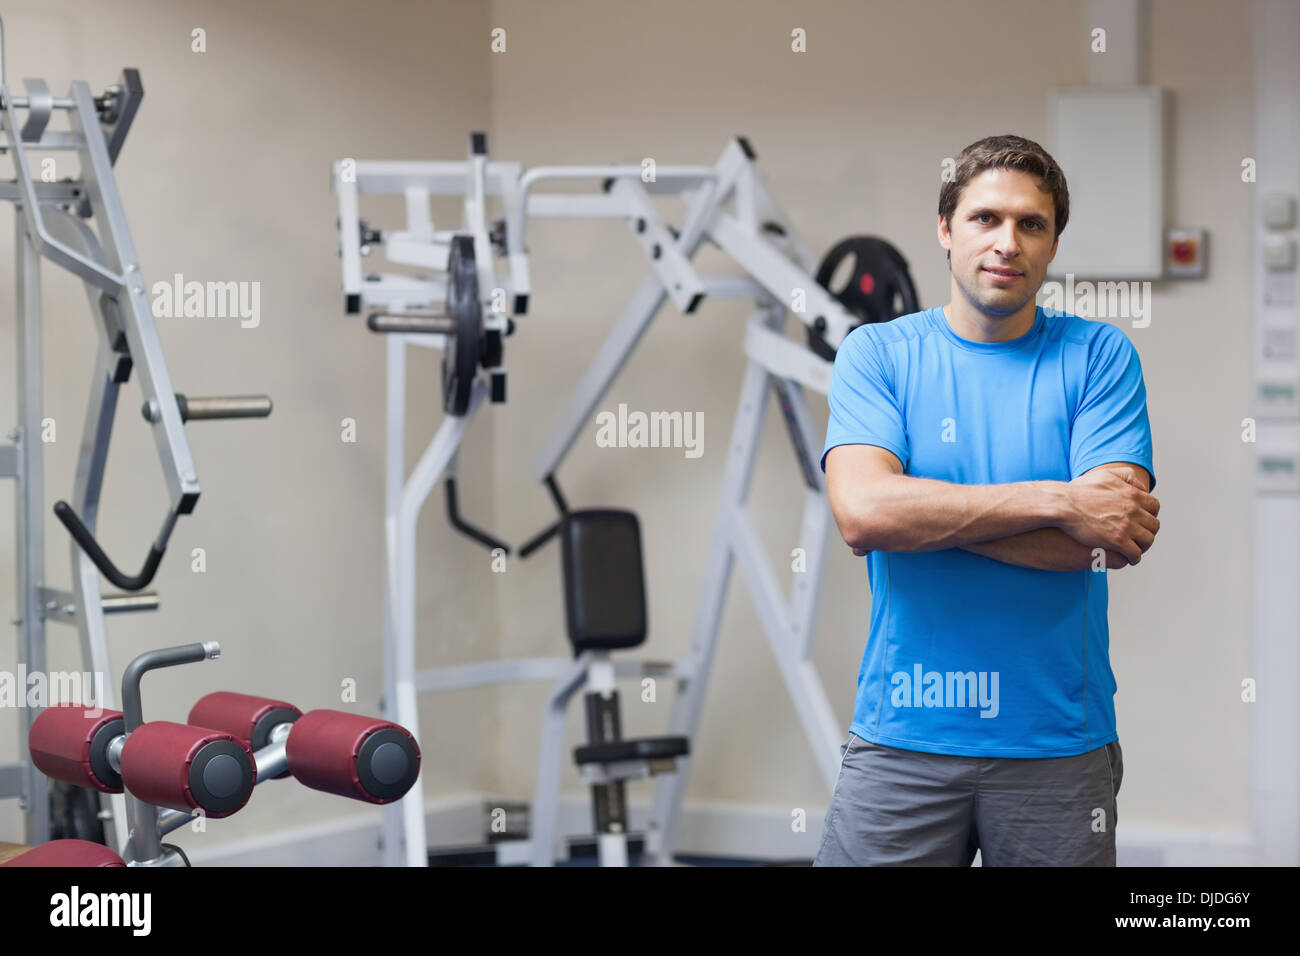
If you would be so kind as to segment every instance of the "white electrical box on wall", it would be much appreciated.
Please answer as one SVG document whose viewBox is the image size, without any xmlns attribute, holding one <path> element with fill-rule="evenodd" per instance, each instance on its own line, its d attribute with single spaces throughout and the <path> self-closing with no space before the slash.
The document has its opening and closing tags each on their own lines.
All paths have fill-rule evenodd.
<svg viewBox="0 0 1300 956">
<path fill-rule="evenodd" d="M 1062 278 L 1068 274 L 1087 279 L 1160 279 L 1164 270 L 1164 92 L 1158 86 L 1100 86 L 1049 90 L 1050 143 L 1047 147 L 1065 174 L 1070 194 L 1070 216 L 1055 259 L 1049 267 L 1049 277 Z"/>
</svg>

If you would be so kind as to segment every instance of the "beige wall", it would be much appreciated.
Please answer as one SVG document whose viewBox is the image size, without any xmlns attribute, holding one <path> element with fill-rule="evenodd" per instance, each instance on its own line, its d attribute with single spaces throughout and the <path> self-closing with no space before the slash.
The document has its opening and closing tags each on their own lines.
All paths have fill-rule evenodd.
<svg viewBox="0 0 1300 956">
<path fill-rule="evenodd" d="M 342 677 L 359 680 L 362 706 L 378 695 L 382 618 L 383 345 L 341 314 L 328 167 L 333 158 L 461 158 L 469 129 L 488 128 L 493 157 L 532 165 L 575 162 L 713 163 L 732 134 L 749 136 L 774 192 L 815 251 L 858 231 L 885 235 L 908 255 L 925 305 L 947 302 L 948 276 L 933 230 L 941 160 L 982 135 L 1013 131 L 1047 143 L 1046 89 L 1086 82 L 1087 26 L 1079 3 L 960 2 L 613 4 L 598 2 L 173 4 L 145 2 L 94 5 L 22 0 L 6 6 L 9 82 L 37 74 L 58 90 L 76 77 L 102 88 L 126 63 L 142 68 L 147 97 L 120 163 L 120 181 L 146 276 L 261 280 L 263 321 L 254 331 L 220 320 L 165 320 L 161 331 L 174 381 L 195 393 L 270 391 L 277 408 L 269 422 L 200 424 L 188 429 L 205 494 L 195 515 L 182 521 L 157 583 L 164 610 L 110 625 L 115 665 L 159 644 L 221 639 L 225 659 L 148 681 L 148 716 L 179 719 L 199 694 L 221 687 L 283 696 L 305 707 L 335 706 Z M 1112 576 L 1110 620 L 1125 768 L 1124 822 L 1217 829 L 1247 825 L 1248 736 L 1234 688 L 1248 667 L 1248 470 L 1237 430 L 1248 395 L 1248 201 L 1236 174 L 1251 138 L 1249 21 L 1238 3 L 1159 0 L 1151 4 L 1150 80 L 1173 94 L 1170 224 L 1203 225 L 1212 235 L 1209 279 L 1156 285 L 1152 327 L 1127 330 L 1144 359 L 1162 507 L 1162 538 L 1140 567 Z M 602 406 L 704 412 L 705 455 L 689 461 L 677 450 L 599 450 L 589 428 L 560 476 L 571 503 L 635 507 L 644 522 L 653 657 L 686 650 L 740 380 L 742 305 L 710 302 L 689 318 L 667 308 Z M 534 301 L 508 351 L 512 401 L 480 418 L 463 454 L 465 511 L 517 542 L 553 517 L 548 499 L 530 479 L 532 456 L 569 390 L 646 270 L 622 225 L 555 221 L 530 226 Z M 821 811 L 828 798 L 742 586 L 734 581 L 688 797 Z M 565 653 L 556 548 L 492 576 L 484 551 L 448 533 L 436 498 L 422 521 L 419 627 L 422 665 Z M 532 792 L 540 686 L 428 698 L 420 708 L 427 792 Z M 47 458 L 49 500 L 68 493 L 94 346 L 80 287 L 47 278 L 47 404 L 61 431 Z M 157 468 L 130 391 L 110 458 L 103 526 L 110 553 L 134 562 L 159 518 Z M 870 601 L 861 564 L 833 541 L 816 657 L 837 713 L 847 728 Z M 795 546 L 800 486 L 774 409 L 751 500 L 775 564 Z M 363 810 L 298 787 L 278 787 L 201 839 L 212 843 Z M 423 381 L 412 369 L 410 460 L 437 421 L 432 354 Z M 628 687 L 624 705 L 628 733 L 662 733 L 671 699 L 642 705 Z M 67 584 L 63 530 L 49 519 L 51 583 Z M 51 629 L 51 662 L 75 666 L 75 635 Z M 0 713 L 0 761 L 12 758 L 13 714 Z M 488 29 L 507 29 L 507 53 L 488 53 Z M 207 28 L 208 53 L 189 52 L 189 30 Z M 807 29 L 808 53 L 789 53 L 790 29 Z M 206 548 L 207 574 L 191 574 L 185 555 Z M 13 833 L 12 802 L 0 803 L 0 840 Z M 358 443 L 340 442 L 341 418 L 358 420 Z M 11 226 L 0 227 L 0 261 L 10 260 Z M 0 546 L 0 576 L 12 579 L 12 550 Z M 11 509 L 2 508 L 0 539 L 12 540 Z M 3 389 L 0 420 L 12 420 L 12 389 Z M 812 401 L 817 428 L 825 425 L 824 402 Z M 703 269 L 726 264 L 706 249 Z"/>
</svg>

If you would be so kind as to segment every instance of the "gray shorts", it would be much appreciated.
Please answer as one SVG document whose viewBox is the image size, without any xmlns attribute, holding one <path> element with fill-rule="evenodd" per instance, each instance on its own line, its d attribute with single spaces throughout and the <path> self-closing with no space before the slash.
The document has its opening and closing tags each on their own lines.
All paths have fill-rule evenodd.
<svg viewBox="0 0 1300 956">
<path fill-rule="evenodd" d="M 1116 807 L 1123 771 L 1122 752 L 1117 741 L 1080 755 L 1049 758 L 988 758 L 932 754 L 873 744 L 851 733 L 842 748 L 842 759 L 814 866 L 873 866 L 896 865 L 970 866 L 978 849 L 984 866 L 1115 866 Z"/>
</svg>

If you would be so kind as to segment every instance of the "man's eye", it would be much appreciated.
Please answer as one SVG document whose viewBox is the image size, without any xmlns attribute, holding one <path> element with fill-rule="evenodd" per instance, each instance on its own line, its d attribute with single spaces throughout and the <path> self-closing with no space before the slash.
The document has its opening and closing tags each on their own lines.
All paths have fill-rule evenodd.
<svg viewBox="0 0 1300 956">
<path fill-rule="evenodd" d="M 991 218 L 990 214 L 980 214 L 975 219 L 979 220 Z"/>
<path fill-rule="evenodd" d="M 1041 224 L 1035 221 L 1030 221 L 1025 224 L 1033 229 L 1037 230 L 1042 228 Z"/>
</svg>

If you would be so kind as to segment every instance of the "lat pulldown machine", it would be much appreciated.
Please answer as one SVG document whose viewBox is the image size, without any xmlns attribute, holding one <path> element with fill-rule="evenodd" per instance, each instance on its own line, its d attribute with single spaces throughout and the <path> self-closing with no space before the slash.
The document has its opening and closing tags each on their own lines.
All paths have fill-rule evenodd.
<svg viewBox="0 0 1300 956">
<path fill-rule="evenodd" d="M 916 296 L 902 256 L 883 240 L 855 236 L 832 250 L 813 279 L 814 261 L 766 186 L 752 149 L 742 137 L 732 141 L 714 166 L 660 166 L 648 182 L 641 166 L 522 167 L 487 160 L 485 137 L 473 134 L 468 163 L 335 163 L 346 310 L 374 309 L 369 328 L 389 333 L 386 521 L 389 571 L 386 616 L 387 714 L 414 729 L 416 694 L 518 680 L 551 680 L 528 840 L 495 844 L 491 860 L 549 865 L 555 859 L 560 765 L 567 703 L 586 686 L 589 742 L 574 753 L 582 775 L 591 783 L 601 861 L 626 863 L 628 848 L 624 780 L 660 776 L 645 849 L 652 861 L 668 861 L 732 564 L 738 562 L 828 786 L 833 784 L 839 728 L 811 662 L 813 627 L 829 514 L 802 387 L 826 392 L 835 348 L 853 326 L 916 311 Z M 420 506 L 444 474 L 451 524 L 482 543 L 509 553 L 507 544 L 465 523 L 456 510 L 454 467 L 460 441 L 486 393 L 505 401 L 499 340 L 484 346 L 492 322 L 501 335 L 513 329 L 502 304 L 525 313 L 530 292 L 524 237 L 527 219 L 538 216 L 623 219 L 645 255 L 650 271 L 579 384 L 535 462 L 534 475 L 548 487 L 561 517 L 519 550 L 525 557 L 558 533 L 564 546 L 566 616 L 575 659 L 508 660 L 421 672 L 415 670 L 415 526 Z M 745 341 L 748 364 L 726 470 L 725 488 L 689 654 L 671 665 L 610 659 L 610 651 L 638 645 L 645 638 L 645 609 L 638 523 L 630 511 L 570 510 L 555 479 L 560 463 L 667 298 L 689 315 L 708 297 L 755 299 Z M 769 388 L 778 397 L 806 486 L 801 542 L 809 564 L 787 603 L 744 508 Z M 405 345 L 443 346 L 444 420 L 409 479 L 403 482 Z M 669 736 L 629 742 L 619 738 L 615 678 L 671 677 L 677 689 Z M 413 790 L 385 822 L 389 853 L 404 839 L 405 859 L 414 866 L 425 862 L 422 796 Z M 400 194 L 406 198 L 407 229 L 396 233 L 373 229 L 358 215 L 359 194 Z M 699 276 L 690 261 L 706 238 L 733 257 L 749 275 Z M 435 232 L 427 214 L 431 195 L 465 195 L 464 223 L 457 231 Z M 382 243 L 390 260 L 432 270 L 432 275 L 362 275 L 361 258 Z M 665 194 L 685 199 L 688 209 L 680 230 L 662 221 L 652 200 Z M 596 194 L 534 194 L 537 184 L 555 180 L 596 182 Z M 805 349 L 782 334 L 788 313 L 798 303 L 810 344 Z M 484 202 L 498 196 L 506 215 L 489 228 Z M 507 257 L 508 273 L 497 278 L 490 266 L 493 251 Z"/>
</svg>

